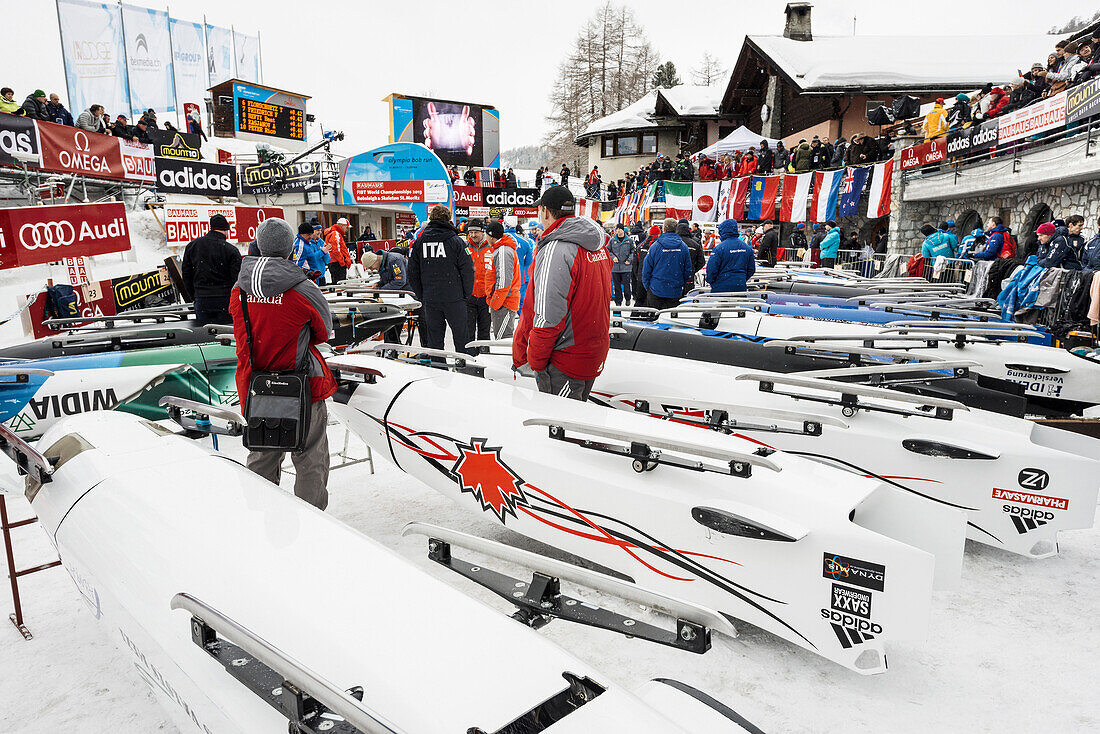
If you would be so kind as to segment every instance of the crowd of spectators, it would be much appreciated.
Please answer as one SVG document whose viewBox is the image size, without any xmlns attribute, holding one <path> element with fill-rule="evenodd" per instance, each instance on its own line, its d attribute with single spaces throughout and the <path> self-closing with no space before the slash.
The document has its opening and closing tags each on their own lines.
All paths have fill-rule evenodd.
<svg viewBox="0 0 1100 734">
<path fill-rule="evenodd" d="M 78 114 L 75 119 L 56 93 L 47 94 L 41 89 L 32 90 L 21 104 L 16 101 L 14 89 L 5 86 L 0 91 L 0 112 L 42 121 L 79 128 L 88 132 L 110 135 L 141 143 L 151 144 L 148 129 L 178 130 L 169 120 L 159 125 L 155 109 L 147 109 L 131 126 L 128 115 L 119 112 L 113 119 L 101 104 L 93 104 Z M 188 131 L 206 137 L 198 118 L 188 119 Z"/>
</svg>

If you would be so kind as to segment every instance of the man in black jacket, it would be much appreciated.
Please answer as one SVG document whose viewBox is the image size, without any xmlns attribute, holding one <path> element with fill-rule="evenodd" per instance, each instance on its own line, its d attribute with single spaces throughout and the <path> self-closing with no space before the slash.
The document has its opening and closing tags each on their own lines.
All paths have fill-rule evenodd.
<svg viewBox="0 0 1100 734">
<path fill-rule="evenodd" d="M 771 173 L 775 166 L 775 153 L 769 146 L 768 140 L 764 139 L 760 141 L 760 149 L 759 153 L 756 157 L 756 173 L 762 175 L 767 175 Z"/>
<path fill-rule="evenodd" d="M 213 215 L 210 220 L 210 231 L 186 245 L 181 268 L 184 285 L 193 298 L 196 319 L 200 326 L 208 324 L 232 324 L 232 319 L 229 310 L 229 296 L 238 278 L 242 259 L 239 249 L 226 241 L 231 227 L 223 215 Z"/>
<path fill-rule="evenodd" d="M 682 219 L 678 221 L 676 228 L 676 234 L 683 240 L 684 244 L 688 247 L 691 257 L 693 272 L 698 272 L 704 268 L 706 264 L 706 257 L 703 250 L 701 242 L 693 236 L 688 220 Z M 684 293 L 685 294 L 694 288 L 694 282 L 685 284 Z"/>
<path fill-rule="evenodd" d="M 760 251 L 758 259 L 767 261 L 768 265 L 774 267 L 777 261 L 777 251 L 779 243 L 779 230 L 772 221 L 764 221 L 761 225 L 764 231 L 760 246 Z"/>
<path fill-rule="evenodd" d="M 421 326 L 425 347 L 440 349 L 444 347 L 446 325 L 450 327 L 456 351 L 466 351 L 467 335 L 467 299 L 471 296 L 474 283 L 473 263 L 465 242 L 452 222 L 450 208 L 436 204 L 430 211 L 428 224 L 411 247 L 408 268 L 409 286 L 423 306 L 423 322 Z"/>
<path fill-rule="evenodd" d="M 47 97 L 44 91 L 39 89 L 34 91 L 27 96 L 22 106 L 25 116 L 34 119 L 46 121 L 51 121 L 47 107 Z"/>
</svg>

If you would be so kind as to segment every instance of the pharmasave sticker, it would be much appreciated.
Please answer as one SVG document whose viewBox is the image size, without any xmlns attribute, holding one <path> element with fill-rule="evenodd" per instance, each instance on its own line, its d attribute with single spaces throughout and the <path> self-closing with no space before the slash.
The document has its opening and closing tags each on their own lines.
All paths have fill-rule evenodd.
<svg viewBox="0 0 1100 734">
<path fill-rule="evenodd" d="M 858 586 L 878 591 L 884 591 L 885 565 L 870 562 L 835 554 L 825 553 L 823 560 L 823 577 L 828 579 Z"/>
<path fill-rule="evenodd" d="M 992 492 L 992 498 L 997 500 L 1061 510 L 1067 510 L 1069 504 L 1067 499 L 1040 495 L 1004 489 L 994 488 Z"/>
</svg>

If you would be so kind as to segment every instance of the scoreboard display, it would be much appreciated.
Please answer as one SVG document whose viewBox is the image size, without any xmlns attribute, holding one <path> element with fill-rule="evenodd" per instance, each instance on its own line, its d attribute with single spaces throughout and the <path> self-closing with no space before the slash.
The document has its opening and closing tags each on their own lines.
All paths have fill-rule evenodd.
<svg viewBox="0 0 1100 734">
<path fill-rule="evenodd" d="M 215 100 L 221 100 L 224 107 L 215 106 L 215 133 L 258 142 L 266 139 L 284 147 L 296 147 L 306 142 L 306 96 L 256 84 L 232 80 L 212 89 Z M 224 132 L 219 132 L 219 121 L 225 125 Z M 227 93 L 231 86 L 231 98 Z"/>
<path fill-rule="evenodd" d="M 298 141 L 305 141 L 305 114 L 303 110 L 272 103 L 239 97 L 237 101 L 238 132 L 292 139 Z"/>
</svg>

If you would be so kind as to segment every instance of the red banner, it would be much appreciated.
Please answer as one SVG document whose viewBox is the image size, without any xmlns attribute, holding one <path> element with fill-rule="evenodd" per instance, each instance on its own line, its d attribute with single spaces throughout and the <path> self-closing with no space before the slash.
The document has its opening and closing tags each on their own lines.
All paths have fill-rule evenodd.
<svg viewBox="0 0 1100 734">
<path fill-rule="evenodd" d="M 483 193 L 482 187 L 453 186 L 454 198 L 454 207 L 472 207 L 484 206 Z"/>
<path fill-rule="evenodd" d="M 120 179 L 126 178 L 117 137 L 88 132 L 81 129 L 47 122 L 37 121 L 42 150 L 42 169 L 51 171 L 80 174 L 94 177 Z"/>
<path fill-rule="evenodd" d="M 89 204 L 27 207 L 0 209 L 0 268 L 7 268 L 60 261 L 67 257 L 80 257 L 128 251 L 131 247 L 124 204 L 119 203 Z"/>
<path fill-rule="evenodd" d="M 219 214 L 225 217 L 230 227 L 229 242 L 248 243 L 255 239 L 255 232 L 260 222 L 270 217 L 283 217 L 283 210 L 278 207 L 255 207 L 224 205 L 169 204 L 164 207 L 167 244 L 171 246 L 184 246 L 209 231 L 209 221 L 212 216 Z"/>
<path fill-rule="evenodd" d="M 374 203 L 378 204 L 395 203 L 425 202 L 425 181 L 353 181 L 353 195 L 356 203 Z"/>
<path fill-rule="evenodd" d="M 236 206 L 236 242 L 245 243 L 255 240 L 256 230 L 261 222 L 270 217 L 283 218 L 283 210 L 278 207 L 252 207 Z"/>
<path fill-rule="evenodd" d="M 154 183 L 156 179 L 155 162 L 153 151 L 153 146 L 126 140 L 122 138 L 116 138 L 121 156 L 123 174 L 126 179 L 146 183 Z"/>
<path fill-rule="evenodd" d="M 902 170 L 934 163 L 945 160 L 947 153 L 947 138 L 941 138 L 906 148 L 902 151 L 901 166 Z"/>
</svg>

